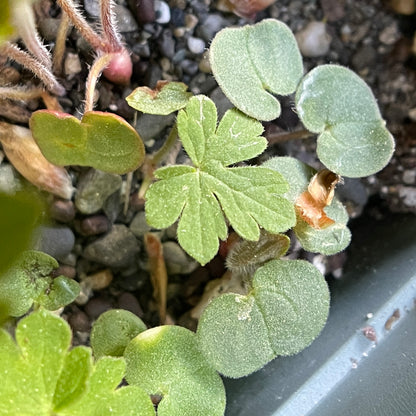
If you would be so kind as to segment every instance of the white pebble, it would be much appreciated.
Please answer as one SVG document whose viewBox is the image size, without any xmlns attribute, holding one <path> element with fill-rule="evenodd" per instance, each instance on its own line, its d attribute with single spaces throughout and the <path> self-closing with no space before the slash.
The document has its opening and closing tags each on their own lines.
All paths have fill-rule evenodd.
<svg viewBox="0 0 416 416">
<path fill-rule="evenodd" d="M 202 39 L 194 37 L 192 37 L 192 36 L 188 38 L 187 43 L 188 48 L 190 51 L 191 52 L 195 54 L 202 54 L 205 50 L 205 43 Z"/>
<path fill-rule="evenodd" d="M 163 24 L 169 23 L 171 16 L 170 9 L 169 5 L 165 2 L 160 0 L 155 0 L 154 5 L 156 15 L 156 19 L 154 20 L 158 23 Z"/>
<path fill-rule="evenodd" d="M 330 35 L 326 32 L 326 24 L 323 22 L 312 21 L 305 28 L 296 34 L 296 39 L 298 43 L 299 48 L 302 54 L 307 57 L 317 57 L 326 55 L 328 53 L 330 45 L 332 39 Z"/>
</svg>

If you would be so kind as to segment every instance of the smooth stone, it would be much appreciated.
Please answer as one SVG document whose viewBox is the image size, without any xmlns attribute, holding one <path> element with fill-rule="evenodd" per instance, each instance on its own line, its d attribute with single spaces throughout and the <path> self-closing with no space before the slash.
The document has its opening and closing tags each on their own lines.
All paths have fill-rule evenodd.
<svg viewBox="0 0 416 416">
<path fill-rule="evenodd" d="M 122 182 L 121 176 L 119 175 L 108 173 L 93 169 L 89 169 L 87 173 L 82 176 L 78 183 L 76 196 L 75 197 L 75 204 L 79 211 L 84 214 L 90 214 L 95 213 L 103 207 L 104 203 L 108 197 L 120 189 Z"/>
<path fill-rule="evenodd" d="M 83 1 L 84 5 L 84 8 L 87 13 L 90 17 L 97 18 L 99 17 L 100 13 L 99 0 L 85 0 Z"/>
<path fill-rule="evenodd" d="M 221 89 L 218 87 L 214 89 L 210 95 L 210 97 L 214 102 L 216 105 L 219 119 L 222 118 L 226 111 L 234 107 L 233 106 L 232 104 L 224 94 Z"/>
<path fill-rule="evenodd" d="M 205 51 L 206 45 L 204 40 L 203 39 L 192 36 L 188 38 L 187 43 L 188 48 L 192 53 L 197 54 L 201 54 Z"/>
<path fill-rule="evenodd" d="M 176 243 L 172 241 L 169 241 L 162 244 L 164 257 L 168 274 L 170 275 L 179 274 L 188 274 L 194 271 L 200 264 L 194 260 L 186 254 L 182 248 Z"/>
<path fill-rule="evenodd" d="M 143 237 L 145 234 L 151 230 L 151 228 L 147 223 L 144 210 L 142 211 L 137 213 L 130 224 L 129 228 L 136 237 Z"/>
<path fill-rule="evenodd" d="M 104 265 L 110 267 L 125 268 L 132 264 L 140 250 L 140 246 L 139 242 L 134 235 L 125 225 L 119 224 L 115 224 L 107 235 L 101 238 L 96 240 L 88 245 L 84 250 L 83 257 L 87 259 Z"/>
<path fill-rule="evenodd" d="M 71 222 L 75 217 L 75 209 L 74 204 L 71 200 L 67 200 L 55 199 L 50 206 L 49 211 L 50 216 L 54 219 L 60 222 L 65 223 Z M 0 175 L 1 178 L 1 172 Z"/>
<path fill-rule="evenodd" d="M 175 53 L 175 41 L 173 38 L 172 31 L 169 29 L 167 29 L 163 31 L 161 36 L 158 41 L 159 48 L 162 55 L 168 58 L 173 58 L 173 57 Z"/>
<path fill-rule="evenodd" d="M 142 114 L 138 119 L 137 126 L 137 130 L 139 134 L 142 138 L 144 142 L 146 142 L 153 139 L 157 139 L 167 126 L 171 126 L 175 118 L 175 114 L 172 113 L 166 116 L 155 115 L 149 114 Z"/>
<path fill-rule="evenodd" d="M 211 41 L 217 32 L 218 32 L 223 28 L 229 25 L 228 21 L 220 15 L 214 14 L 210 14 L 207 18 L 200 23 L 196 30 L 197 35 L 203 39 L 207 42 Z"/>
<path fill-rule="evenodd" d="M 155 21 L 160 24 L 164 24 L 169 23 L 169 22 L 171 18 L 171 14 L 169 5 L 165 2 L 160 0 L 155 0 L 154 4 L 155 8 L 155 13 L 156 17 Z"/>
<path fill-rule="evenodd" d="M 114 13 L 116 17 L 116 21 L 119 32 L 122 33 L 134 32 L 138 30 L 138 25 L 133 15 L 130 10 L 125 7 L 121 5 L 116 4 L 114 8 Z"/>
<path fill-rule="evenodd" d="M 7 194 L 13 194 L 21 188 L 21 183 L 17 176 L 17 174 L 12 165 L 8 164 L 2 164 L 0 167 L 0 191 Z"/>
<path fill-rule="evenodd" d="M 53 257 L 58 260 L 65 259 L 68 254 L 72 251 L 75 243 L 75 237 L 73 232 L 69 227 L 56 225 L 41 225 L 36 230 L 32 249 L 41 251 Z"/>
</svg>

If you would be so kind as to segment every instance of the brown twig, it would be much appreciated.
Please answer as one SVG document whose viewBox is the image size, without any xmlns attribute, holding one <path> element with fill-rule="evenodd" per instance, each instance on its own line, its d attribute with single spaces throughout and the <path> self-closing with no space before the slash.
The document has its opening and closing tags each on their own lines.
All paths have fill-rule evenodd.
<svg viewBox="0 0 416 416">
<path fill-rule="evenodd" d="M 301 129 L 303 130 L 299 130 L 287 133 L 288 132 L 278 132 L 268 133 L 267 138 L 270 144 L 275 144 L 298 139 L 307 139 L 315 135 L 315 134 L 305 129 Z"/>
</svg>

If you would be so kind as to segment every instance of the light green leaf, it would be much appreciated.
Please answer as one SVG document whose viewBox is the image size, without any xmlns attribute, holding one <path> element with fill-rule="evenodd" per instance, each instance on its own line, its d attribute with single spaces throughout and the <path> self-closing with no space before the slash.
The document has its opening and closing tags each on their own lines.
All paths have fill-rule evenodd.
<svg viewBox="0 0 416 416">
<path fill-rule="evenodd" d="M 126 97 L 126 100 L 130 106 L 139 111 L 150 114 L 163 115 L 167 115 L 173 112 L 184 108 L 193 93 L 187 92 L 187 85 L 181 82 L 158 81 L 154 90 L 147 87 L 137 87 L 130 95 Z"/>
<path fill-rule="evenodd" d="M 9 0 L 0 0 L 0 44 L 5 41 L 6 41 L 13 35 L 15 31 L 12 24 L 11 19 L 11 15 L 10 4 Z"/>
<path fill-rule="evenodd" d="M 371 90 L 359 76 L 345 67 L 334 65 L 323 65 L 312 70 L 303 79 L 296 92 L 296 108 L 301 120 L 307 129 L 319 134 L 317 152 L 319 158 L 326 167 L 334 172 L 347 177 L 359 177 L 371 175 L 382 169 L 389 162 L 394 150 L 394 139 L 386 128 Z"/>
<path fill-rule="evenodd" d="M 10 267 L 13 262 L 22 252 L 28 248 L 31 241 L 32 234 L 41 216 L 42 210 L 42 205 L 39 199 L 32 193 L 25 191 L 10 195 L 0 193 L 0 244 L 1 248 L 0 253 L 0 283 L 3 271 Z"/>
<path fill-rule="evenodd" d="M 125 364 L 123 359 L 100 361 L 96 364 L 92 362 L 90 349 L 86 347 L 76 347 L 69 351 L 71 336 L 70 328 L 64 320 L 44 310 L 39 310 L 24 318 L 18 324 L 16 330 L 16 343 L 6 331 L 0 329 L 0 374 L 2 381 L 0 388 L 0 414 L 6 416 L 48 416 L 55 414 L 70 416 L 92 416 L 113 414 L 119 416 L 156 416 L 149 396 L 137 387 L 126 387 L 115 390 L 124 376 Z M 120 394 L 128 396 L 124 402 L 119 400 Z M 130 394 L 130 389 L 134 389 L 134 395 Z"/>
<path fill-rule="evenodd" d="M 41 110 L 34 112 L 30 120 L 30 126 L 33 136 L 44 156 L 52 163 L 60 166 L 71 165 L 91 166 L 102 171 L 119 174 L 123 174 L 137 169 L 144 159 L 144 145 L 138 133 L 122 118 L 114 114 L 96 111 L 90 111 L 85 113 L 81 121 L 69 114 L 46 110 Z"/>
<path fill-rule="evenodd" d="M 226 294 L 214 299 L 207 307 L 200 318 L 197 333 L 198 340 L 202 350 L 208 360 L 218 371 L 226 376 L 235 378 L 244 376 L 261 368 L 276 356 L 294 354 L 305 348 L 318 336 L 326 321 L 329 308 L 329 292 L 324 277 L 312 264 L 302 260 L 273 260 L 257 270 L 253 277 L 252 288 L 248 295 Z M 220 334 L 227 334 L 226 338 Z"/>
<path fill-rule="evenodd" d="M 225 408 L 225 390 L 221 379 L 217 372 L 209 365 L 198 348 L 195 334 L 185 328 L 176 326 L 161 326 L 143 332 L 133 339 L 127 347 L 125 353 L 127 367 L 126 378 L 129 384 L 137 385 L 149 394 L 158 395 L 162 397 L 157 410 L 158 416 L 223 416 Z"/>
<path fill-rule="evenodd" d="M 127 345 L 132 339 L 140 333 L 146 330 L 146 326 L 141 319 L 132 313 L 126 310 L 116 309 L 112 309 L 101 314 L 94 324 L 91 333 L 90 342 L 95 357 L 100 359 L 103 355 L 116 356 L 122 356 Z"/>
<path fill-rule="evenodd" d="M 185 110 L 181 110 L 178 116 L 178 130 L 185 149 L 196 167 L 185 167 L 171 166 L 157 170 L 154 175 L 161 180 L 151 185 L 146 194 L 146 217 L 149 224 L 156 228 L 166 228 L 180 217 L 178 228 L 178 241 L 188 253 L 203 265 L 214 257 L 219 247 L 218 239 L 225 239 L 227 235 L 227 227 L 222 210 L 234 229 L 245 239 L 255 241 L 260 236 L 259 226 L 274 234 L 288 230 L 295 222 L 294 207 L 280 195 L 288 190 L 287 183 L 279 173 L 262 167 L 244 167 L 226 168 L 229 164 L 257 156 L 266 147 L 266 140 L 259 135 L 262 131 L 261 124 L 236 110 L 228 111 L 216 129 L 217 114 L 214 103 L 206 97 L 196 96 L 190 100 Z"/>
<path fill-rule="evenodd" d="M 26 313 L 32 306 L 34 302 L 48 309 L 55 310 L 70 303 L 78 296 L 80 288 L 78 282 L 63 276 L 53 278 L 50 273 L 60 265 L 55 259 L 45 253 L 37 251 L 25 251 L 18 259 L 8 271 L 4 273 L 0 281 L 0 303 L 6 306 L 9 314 L 12 316 L 20 316 Z"/>
<path fill-rule="evenodd" d="M 259 23 L 238 28 L 225 28 L 217 34 L 212 42 L 209 53 L 210 63 L 214 76 L 224 93 L 237 108 L 255 119 L 269 121 L 279 117 L 281 110 L 280 104 L 273 94 L 286 95 L 294 92 L 303 74 L 302 59 L 294 35 L 285 24 L 273 19 L 265 19 Z"/>
<path fill-rule="evenodd" d="M 343 250 L 350 244 L 351 238 L 351 233 L 347 226 L 349 218 L 345 207 L 335 197 L 331 204 L 324 209 L 328 217 L 336 222 L 325 229 L 317 229 L 312 227 L 308 223 L 298 216 L 296 225 L 293 229 L 301 245 L 305 250 L 326 255 L 333 255 Z M 294 202 L 306 190 L 311 179 L 316 172 L 313 168 L 294 158 L 290 157 L 276 157 L 268 160 L 262 165 L 279 172 L 283 175 L 288 182 L 290 190 L 285 196 L 290 200 Z"/>
</svg>

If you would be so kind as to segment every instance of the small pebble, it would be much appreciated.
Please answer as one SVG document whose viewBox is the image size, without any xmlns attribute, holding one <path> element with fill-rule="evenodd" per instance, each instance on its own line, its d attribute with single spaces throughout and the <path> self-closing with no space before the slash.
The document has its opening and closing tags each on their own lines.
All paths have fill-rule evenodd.
<svg viewBox="0 0 416 416">
<path fill-rule="evenodd" d="M 75 217 L 75 209 L 74 205 L 72 201 L 68 200 L 55 199 L 52 203 L 49 209 L 50 216 L 54 219 L 60 222 L 65 223 L 71 222 Z"/>
<path fill-rule="evenodd" d="M 37 230 L 35 234 L 35 240 L 32 249 L 42 251 L 58 260 L 67 256 L 73 249 L 75 241 L 75 237 L 73 232 L 68 226 L 41 225 Z"/>
<path fill-rule="evenodd" d="M 75 267 L 68 265 L 63 264 L 53 271 L 53 276 L 57 277 L 61 275 L 62 275 L 71 279 L 74 279 L 76 276 L 76 271 Z"/>
<path fill-rule="evenodd" d="M 186 14 L 185 17 L 185 25 L 186 29 L 190 31 L 194 29 L 197 25 L 199 21 L 198 17 L 192 14 Z"/>
<path fill-rule="evenodd" d="M 89 318 L 87 314 L 77 308 L 78 310 L 76 311 L 71 313 L 68 318 L 68 322 L 74 332 L 89 332 L 91 328 L 91 323 Z"/>
<path fill-rule="evenodd" d="M 296 39 L 298 43 L 299 48 L 302 54 L 307 57 L 317 57 L 326 55 L 328 53 L 330 45 L 332 39 L 330 35 L 326 32 L 326 24 L 323 22 L 312 21 L 301 31 L 296 34 Z"/>
<path fill-rule="evenodd" d="M 86 284 L 89 285 L 92 290 L 101 290 L 106 288 L 109 286 L 113 279 L 113 275 L 110 269 L 105 269 L 90 275 L 83 279 Z"/>
<path fill-rule="evenodd" d="M 188 48 L 190 51 L 191 52 L 195 54 L 201 54 L 205 51 L 205 47 L 206 47 L 205 43 L 202 39 L 194 37 L 192 37 L 192 36 L 188 38 L 187 43 Z"/>
<path fill-rule="evenodd" d="M 195 270 L 199 265 L 197 262 L 189 257 L 178 244 L 172 241 L 167 242 L 163 243 L 163 249 L 164 257 L 168 274 L 172 275 L 175 274 L 188 274 Z"/>
<path fill-rule="evenodd" d="M 107 299 L 103 297 L 97 297 L 99 298 L 94 298 L 90 299 L 86 305 L 85 304 L 84 309 L 87 314 L 92 320 L 96 320 L 100 315 L 108 310 L 112 309 L 113 307 L 110 301 Z"/>
<path fill-rule="evenodd" d="M 151 228 L 147 223 L 145 213 L 146 212 L 142 211 L 136 214 L 129 226 L 130 229 L 136 237 L 143 237 L 145 234 L 151 230 Z"/>
<path fill-rule="evenodd" d="M 129 6 L 136 18 L 136 19 L 140 24 L 151 23 L 155 21 L 155 13 L 154 0 L 129 0 Z"/>
<path fill-rule="evenodd" d="M 161 0 L 155 0 L 154 4 L 155 6 L 155 17 L 156 15 L 155 21 L 160 24 L 166 24 L 170 22 L 171 16 L 170 9 L 169 5 L 165 2 Z"/>
<path fill-rule="evenodd" d="M 132 294 L 128 292 L 124 292 L 119 295 L 117 300 L 118 306 L 118 308 L 127 310 L 133 313 L 140 318 L 144 316 L 143 310 L 142 309 L 136 297 Z"/>
<path fill-rule="evenodd" d="M 116 18 L 116 22 L 119 32 L 124 33 L 134 32 L 138 30 L 138 25 L 133 15 L 130 10 L 123 6 L 116 3 L 114 9 L 114 14 Z"/>
<path fill-rule="evenodd" d="M 80 223 L 80 230 L 83 235 L 88 236 L 96 235 L 106 233 L 110 227 L 110 223 L 108 219 L 105 215 L 96 215 L 83 219 Z"/>
<path fill-rule="evenodd" d="M 416 181 L 416 170 L 405 170 L 403 173 L 403 182 L 406 184 L 410 185 L 415 183 Z"/>
<path fill-rule="evenodd" d="M 74 75 L 76 75 L 81 72 L 82 68 L 80 59 L 78 54 L 76 54 L 68 52 L 65 59 L 64 64 L 64 68 L 65 76 L 66 74 L 68 80 L 70 80 L 76 76 Z"/>
</svg>

